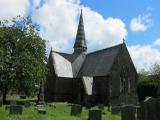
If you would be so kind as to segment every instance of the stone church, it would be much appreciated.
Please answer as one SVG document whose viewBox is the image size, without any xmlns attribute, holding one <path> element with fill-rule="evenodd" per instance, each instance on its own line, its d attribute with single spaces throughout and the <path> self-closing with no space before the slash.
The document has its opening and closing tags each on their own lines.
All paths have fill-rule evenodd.
<svg viewBox="0 0 160 120">
<path fill-rule="evenodd" d="M 93 105 L 98 104 L 113 105 L 130 104 L 134 102 L 136 94 L 136 90 L 135 90 L 138 77 L 137 73 L 131 58 L 128 51 L 125 43 L 120 44 L 115 46 L 93 52 L 87 54 L 87 46 L 85 38 L 85 34 L 83 20 L 82 11 L 81 13 L 77 33 L 75 42 L 74 47 L 74 52 L 71 54 L 53 51 L 51 49 L 48 61 L 48 73 L 47 80 L 45 86 L 45 102 L 65 102 L 76 103 L 84 105 L 91 104 Z"/>
</svg>

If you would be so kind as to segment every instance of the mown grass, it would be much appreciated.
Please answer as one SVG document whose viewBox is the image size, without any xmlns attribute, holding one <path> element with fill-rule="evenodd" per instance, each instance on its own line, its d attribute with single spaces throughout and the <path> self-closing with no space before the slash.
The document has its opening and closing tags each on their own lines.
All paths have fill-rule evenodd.
<svg viewBox="0 0 160 120">
<path fill-rule="evenodd" d="M 5 110 L 5 106 L 1 107 L 0 108 L 0 120 L 87 120 L 88 118 L 88 111 L 84 106 L 81 115 L 74 117 L 75 116 L 70 116 L 70 112 L 71 108 L 67 103 L 55 103 L 57 104 L 52 103 L 45 106 L 46 111 L 47 109 L 47 114 L 43 115 L 38 114 L 36 109 L 37 108 L 33 106 L 31 107 L 23 107 L 23 114 L 21 115 L 10 115 L 8 110 Z M 103 111 L 102 120 L 121 120 L 120 115 L 112 115 L 108 110 L 106 106 L 105 109 Z"/>
</svg>

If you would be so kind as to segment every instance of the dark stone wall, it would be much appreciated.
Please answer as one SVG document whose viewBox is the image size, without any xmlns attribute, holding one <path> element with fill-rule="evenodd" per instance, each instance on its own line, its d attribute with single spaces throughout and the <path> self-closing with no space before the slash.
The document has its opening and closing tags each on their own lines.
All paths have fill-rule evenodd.
<svg viewBox="0 0 160 120">
<path fill-rule="evenodd" d="M 44 89 L 45 89 L 44 93 L 45 91 L 45 97 L 44 97 L 46 102 L 54 101 L 54 95 L 55 91 L 56 83 L 57 76 L 56 78 L 55 71 L 53 65 L 53 60 L 51 56 L 51 53 L 48 60 L 48 66 L 47 64 L 48 68 L 48 73 L 47 78 Z"/>
<path fill-rule="evenodd" d="M 45 85 L 45 101 L 48 102 L 58 101 L 59 102 L 71 102 L 75 100 L 78 100 L 76 99 L 79 86 L 79 79 L 69 78 L 58 77 L 56 76 L 53 64 L 53 60 L 51 54 L 50 55 L 48 61 L 48 72 L 47 79 Z"/>
<path fill-rule="evenodd" d="M 96 76 L 98 77 L 94 77 L 93 88 L 93 95 L 95 96 L 96 102 L 96 103 L 107 104 L 109 103 L 109 95 L 110 97 L 109 92 L 109 77 L 107 76 Z"/>
<path fill-rule="evenodd" d="M 112 105 L 118 104 L 116 105 L 125 104 L 131 104 L 135 101 L 136 95 L 136 85 L 138 78 L 138 76 L 136 70 L 134 66 L 131 58 L 125 45 L 125 43 L 122 48 L 114 62 L 112 67 L 110 77 L 111 77 L 110 82 L 110 92 L 111 98 L 110 100 Z"/>
<path fill-rule="evenodd" d="M 126 44 L 124 44 L 118 55 L 117 55 L 109 74 L 105 76 L 98 76 L 94 77 L 93 84 L 93 95 L 90 95 L 92 96 L 86 94 L 84 88 L 81 78 L 69 78 L 57 77 L 54 70 L 52 57 L 49 57 L 49 60 L 48 65 L 49 71 L 47 79 L 45 86 L 45 100 L 48 101 L 68 102 L 81 103 L 83 104 L 88 103 L 98 104 L 99 103 L 114 105 L 120 105 L 124 103 L 132 103 L 135 101 L 136 95 L 136 85 L 138 77 L 136 70 L 134 66 L 131 58 L 125 45 Z"/>
</svg>

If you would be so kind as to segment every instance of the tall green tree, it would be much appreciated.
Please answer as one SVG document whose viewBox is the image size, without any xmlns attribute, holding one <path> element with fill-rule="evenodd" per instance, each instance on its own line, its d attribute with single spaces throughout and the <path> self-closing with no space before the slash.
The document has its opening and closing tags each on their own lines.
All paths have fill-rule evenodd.
<svg viewBox="0 0 160 120">
<path fill-rule="evenodd" d="M 29 96 L 35 93 L 36 88 L 35 85 L 39 84 L 41 80 L 42 81 L 45 80 L 46 74 L 46 63 L 45 44 L 44 40 L 39 36 L 38 31 L 37 31 L 35 26 L 29 18 L 23 18 L 19 17 L 15 19 L 13 19 L 12 23 L 8 24 L 7 22 L 1 22 L 0 33 L 0 58 L 1 56 L 0 62 L 1 60 L 0 67 L 1 72 L 0 81 L 0 90 L 2 91 L 3 95 L 3 99 L 5 102 L 7 92 L 11 90 L 15 90 L 18 92 L 25 94 Z"/>
</svg>

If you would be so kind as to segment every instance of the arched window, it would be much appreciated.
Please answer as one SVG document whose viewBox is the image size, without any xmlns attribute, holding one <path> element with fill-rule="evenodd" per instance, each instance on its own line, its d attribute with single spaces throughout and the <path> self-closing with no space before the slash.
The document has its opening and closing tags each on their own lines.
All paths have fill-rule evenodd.
<svg viewBox="0 0 160 120">
<path fill-rule="evenodd" d="M 130 82 L 128 76 L 129 71 L 128 71 L 127 67 L 125 67 L 123 66 L 120 73 L 120 93 L 125 93 L 130 92 Z"/>
</svg>

